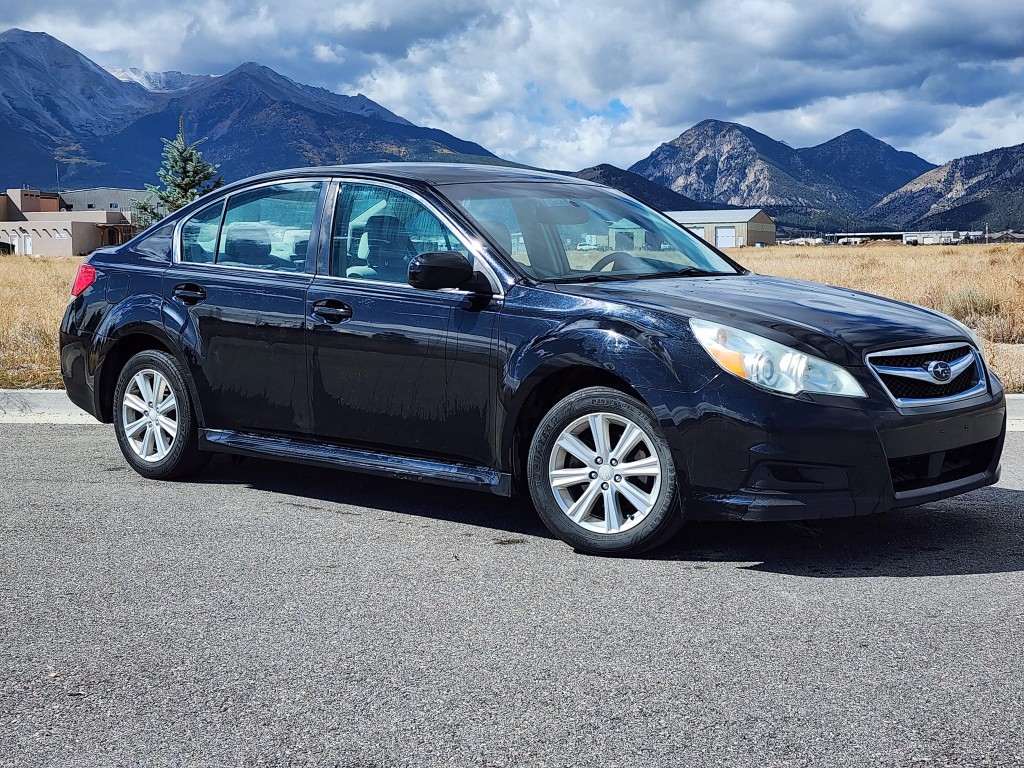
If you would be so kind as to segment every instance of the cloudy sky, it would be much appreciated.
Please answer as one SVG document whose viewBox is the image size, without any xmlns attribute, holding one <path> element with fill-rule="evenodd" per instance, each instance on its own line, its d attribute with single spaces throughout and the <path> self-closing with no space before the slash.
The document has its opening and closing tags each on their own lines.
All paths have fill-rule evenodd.
<svg viewBox="0 0 1024 768">
<path fill-rule="evenodd" d="M 180 0 L 176 1 L 49 0 L 45 3 L 4 3 L 0 10 L 0 30 L 14 27 L 51 33 L 102 65 L 220 74 L 247 60 L 260 62 L 294 79 L 344 93 L 361 92 L 416 123 L 440 128 L 482 144 L 503 157 L 547 167 L 579 168 L 605 161 L 626 167 L 705 117 L 740 122 L 795 146 L 810 146 L 856 127 L 935 162 L 1024 141 L 1024 3 L 1016 0 L 697 0 L 687 2 L 602 0 L 271 0 Z"/>
</svg>

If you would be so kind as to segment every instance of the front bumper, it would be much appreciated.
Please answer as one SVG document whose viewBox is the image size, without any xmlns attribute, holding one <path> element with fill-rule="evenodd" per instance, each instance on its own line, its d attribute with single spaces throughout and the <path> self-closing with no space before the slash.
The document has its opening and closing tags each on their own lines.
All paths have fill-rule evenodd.
<svg viewBox="0 0 1024 768">
<path fill-rule="evenodd" d="M 785 397 L 766 392 L 723 373 L 694 396 L 696 403 L 676 403 L 661 420 L 674 451 L 688 518 L 790 521 L 873 514 L 950 497 L 997 482 L 1006 426 L 1006 401 L 997 379 L 990 382 L 989 392 L 973 400 L 914 412 L 900 411 L 878 391 L 863 399 L 816 396 Z"/>
</svg>

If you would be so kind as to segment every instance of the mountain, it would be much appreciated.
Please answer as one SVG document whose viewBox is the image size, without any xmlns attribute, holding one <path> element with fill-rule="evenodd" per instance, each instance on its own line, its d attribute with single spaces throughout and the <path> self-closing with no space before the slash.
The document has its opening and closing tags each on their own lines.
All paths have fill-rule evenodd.
<svg viewBox="0 0 1024 768">
<path fill-rule="evenodd" d="M 876 220 L 893 221 L 903 226 L 925 229 L 981 230 L 987 225 L 992 230 L 1019 228 L 1024 220 L 1024 143 L 953 160 L 922 175 L 889 194 L 867 211 L 866 216 Z"/>
<path fill-rule="evenodd" d="M 298 83 L 260 64 L 246 63 L 220 77 L 117 69 L 118 78 L 48 34 L 11 30 L 0 34 L 0 145 L 6 149 L 0 169 L 0 187 L 27 185 L 51 188 L 58 162 L 63 186 L 113 185 L 138 188 L 154 180 L 161 160 L 162 138 L 176 135 L 179 116 L 184 114 L 187 138 L 209 137 L 203 148 L 205 158 L 219 164 L 227 180 L 275 169 L 307 165 L 390 160 L 434 160 L 499 162 L 487 149 L 439 130 L 415 125 L 360 94 L 349 96 Z"/>
<path fill-rule="evenodd" d="M 578 178 L 610 186 L 634 197 L 661 211 L 707 210 L 722 207 L 714 204 L 702 203 L 670 190 L 639 175 L 608 164 L 603 164 L 570 174 Z"/>
<path fill-rule="evenodd" d="M 0 34 L 0 145 L 5 149 L 0 171 L 0 189 L 25 183 L 45 186 L 51 184 L 55 174 L 55 158 L 79 156 L 83 139 L 108 134 L 145 113 L 152 105 L 150 94 L 138 85 L 123 83 L 72 49 L 48 35 L 13 29 Z"/>
<path fill-rule="evenodd" d="M 80 134 L 99 135 L 114 131 L 126 118 L 131 119 L 147 110 L 153 104 L 149 93 L 137 84 L 125 84 L 68 46 L 46 34 L 12 29 L 0 34 L 0 115 L 11 125 L 39 136 L 70 138 Z"/>
<path fill-rule="evenodd" d="M 349 111 L 344 97 L 299 85 L 265 67 L 250 63 L 184 92 L 176 93 L 122 131 L 99 139 L 94 146 L 98 157 L 111 158 L 106 173 L 120 184 L 134 178 L 151 178 L 160 162 L 153 149 L 160 136 L 174 136 L 180 114 L 185 116 L 187 137 L 208 137 L 202 148 L 205 158 L 218 163 L 231 178 L 239 178 L 276 168 L 390 160 L 451 160 L 459 156 L 486 157 L 491 154 L 479 145 L 456 138 L 444 132 Z"/>
<path fill-rule="evenodd" d="M 215 76 L 212 75 L 195 75 L 183 73 L 177 71 L 157 72 L 152 72 L 134 68 L 107 68 L 108 72 L 123 82 L 134 82 L 149 91 L 161 93 L 186 90 L 209 80 Z"/>
<path fill-rule="evenodd" d="M 834 183 L 822 183 L 812 167 L 792 148 L 746 126 L 714 120 L 706 120 L 691 128 L 669 143 L 663 144 L 646 158 L 628 169 L 675 191 L 697 199 L 746 206 L 854 207 L 856 203 L 845 189 Z"/>
<path fill-rule="evenodd" d="M 897 150 L 888 144 L 859 129 L 854 129 L 817 146 L 797 150 L 798 154 L 814 168 L 844 183 L 864 200 L 876 201 L 911 180 L 935 168 L 935 165 L 910 152 Z"/>
<path fill-rule="evenodd" d="M 781 219 L 780 223 L 798 229 L 845 222 L 847 226 L 855 225 L 859 214 L 894 189 L 935 166 L 909 152 L 902 152 L 858 129 L 814 147 L 795 149 L 743 125 L 707 119 L 660 147 L 628 170 L 695 199 L 748 207 L 763 207 Z"/>
</svg>

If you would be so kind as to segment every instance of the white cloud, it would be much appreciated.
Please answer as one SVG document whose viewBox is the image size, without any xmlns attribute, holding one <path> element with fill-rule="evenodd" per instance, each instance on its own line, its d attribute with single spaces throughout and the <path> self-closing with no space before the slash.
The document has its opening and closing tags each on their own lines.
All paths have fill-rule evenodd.
<svg viewBox="0 0 1024 768">
<path fill-rule="evenodd" d="M 334 64 L 340 63 L 344 61 L 344 57 L 339 47 L 321 43 L 313 46 L 313 53 L 314 57 L 318 62 Z"/>
<path fill-rule="evenodd" d="M 506 157 L 549 167 L 576 168 L 601 162 L 629 165 L 700 120 L 711 117 L 742 122 L 795 146 L 815 144 L 856 126 L 935 162 L 1024 139 L 1021 73 L 1024 50 L 1024 5 L 997 0 L 974 0 L 968 10 L 954 0 L 822 0 L 814 5 L 791 0 L 657 0 L 628 6 L 609 0 L 364 0 L 325 6 L 317 0 L 184 0 L 175 3 L 111 4 L 96 0 L 60 0 L 41 12 L 0 10 L 0 28 L 15 25 L 49 32 L 106 65 L 223 73 L 245 60 L 257 60 L 299 81 L 367 95 L 405 117 L 478 142 Z"/>
</svg>

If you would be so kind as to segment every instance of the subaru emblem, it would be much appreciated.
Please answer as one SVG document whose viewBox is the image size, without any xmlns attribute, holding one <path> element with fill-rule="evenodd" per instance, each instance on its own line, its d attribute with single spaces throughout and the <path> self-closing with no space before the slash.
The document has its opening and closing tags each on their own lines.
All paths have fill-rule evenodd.
<svg viewBox="0 0 1024 768">
<path fill-rule="evenodd" d="M 947 362 L 935 360 L 928 363 L 927 370 L 934 380 L 939 383 L 946 383 L 951 379 L 952 373 L 950 365 Z"/>
</svg>

